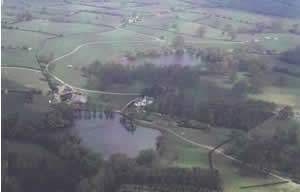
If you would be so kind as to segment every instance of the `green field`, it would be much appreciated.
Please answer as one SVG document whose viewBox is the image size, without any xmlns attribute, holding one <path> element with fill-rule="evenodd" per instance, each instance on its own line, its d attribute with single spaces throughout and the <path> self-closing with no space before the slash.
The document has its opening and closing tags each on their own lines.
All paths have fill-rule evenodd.
<svg viewBox="0 0 300 192">
<path fill-rule="evenodd" d="M 2 65 L 6 65 L 21 66 L 28 67 L 39 68 L 38 64 L 37 64 L 35 56 L 35 52 L 38 51 L 39 48 L 42 42 L 52 36 L 47 36 L 42 34 L 30 32 L 10 30 L 2 29 L 1 33 L 2 37 L 2 46 L 5 46 L 2 50 Z M 28 48 L 32 48 L 31 50 L 23 49 L 24 46 Z"/>
<path fill-rule="evenodd" d="M 2 88 L 13 89 L 14 89 L 15 85 L 10 82 L 24 86 L 26 88 L 30 88 L 41 89 L 45 94 L 49 89 L 47 82 L 43 80 L 44 78 L 40 72 L 35 71 L 31 71 L 19 69 L 9 68 L 2 68 L 2 73 L 1 71 L 2 79 Z"/>
<path fill-rule="evenodd" d="M 111 29 L 107 27 L 94 25 L 77 23 L 54 22 L 53 22 L 45 20 L 32 20 L 32 21 L 20 23 L 15 25 L 21 29 L 31 30 L 38 31 L 46 32 L 55 34 L 60 35 L 60 34 L 64 35 L 82 33 L 97 32 L 101 32 L 110 30 Z"/>
<path fill-rule="evenodd" d="M 224 192 L 239 192 L 241 191 L 240 187 L 245 186 L 264 184 L 265 183 L 278 182 L 279 180 L 275 178 L 270 177 L 256 176 L 242 176 L 239 172 L 238 167 L 230 160 L 218 155 L 214 155 L 214 165 L 220 172 L 221 176 L 224 181 Z M 173 136 L 168 135 L 168 140 L 169 144 L 174 152 L 178 155 L 178 160 L 172 163 L 172 166 L 186 167 L 190 168 L 193 167 L 197 167 L 208 168 L 208 150 L 204 149 L 188 144 L 181 140 Z M 259 188 L 245 189 L 242 191 L 251 192 L 294 192 L 298 191 L 297 187 L 289 184 L 285 184 L 272 187 Z M 205 141 L 203 142 L 194 136 L 197 134 L 197 131 L 193 131 L 193 136 L 186 134 L 185 137 L 193 141 L 200 143 L 206 144 Z M 202 131 L 198 131 L 198 135 L 201 135 Z"/>
<path fill-rule="evenodd" d="M 89 23 L 98 25 L 99 24 L 104 24 L 108 25 L 117 26 L 121 23 L 121 17 L 117 16 L 112 16 L 108 15 L 100 14 L 86 12 L 82 12 L 75 15 L 71 16 L 68 18 L 67 19 L 71 21 L 76 22 Z"/>
<path fill-rule="evenodd" d="M 298 46 L 300 42 L 300 36 L 291 34 L 283 33 L 285 34 L 279 33 L 281 34 L 275 33 L 263 33 L 261 34 L 251 35 L 247 34 L 243 34 L 238 36 L 238 40 L 245 42 L 244 46 L 245 45 L 246 45 L 250 42 L 258 41 L 257 44 L 263 48 L 271 50 L 277 50 L 281 52 L 286 51 L 290 49 L 292 49 Z"/>
<path fill-rule="evenodd" d="M 263 93 L 261 94 L 255 95 L 251 95 L 250 97 L 255 99 L 266 100 L 264 101 L 274 102 L 281 105 L 288 105 L 293 107 L 297 110 L 299 110 L 300 108 L 299 97 L 300 99 L 300 79 L 295 77 L 288 77 L 288 81 L 287 82 L 288 86 L 286 87 L 281 88 L 272 86 L 269 86 L 265 88 Z"/>
<path fill-rule="evenodd" d="M 80 49 L 76 53 L 64 58 L 60 60 L 55 63 L 55 74 L 59 77 L 64 79 L 68 83 L 72 83 L 72 85 L 79 86 L 83 87 L 86 83 L 85 78 L 80 75 L 81 73 L 80 68 L 89 64 L 97 60 L 102 61 L 100 62 L 105 63 L 112 60 L 117 61 L 121 59 L 122 55 L 124 55 L 128 52 L 130 52 L 141 49 L 145 50 L 161 46 L 161 41 L 154 40 L 150 37 L 140 34 L 128 31 L 122 30 L 107 33 L 99 36 L 95 39 L 97 43 L 85 46 Z M 68 64 L 74 66 L 73 68 L 68 68 Z M 68 39 L 71 44 L 71 39 Z M 79 69 L 74 69 L 74 67 L 77 68 Z"/>
</svg>

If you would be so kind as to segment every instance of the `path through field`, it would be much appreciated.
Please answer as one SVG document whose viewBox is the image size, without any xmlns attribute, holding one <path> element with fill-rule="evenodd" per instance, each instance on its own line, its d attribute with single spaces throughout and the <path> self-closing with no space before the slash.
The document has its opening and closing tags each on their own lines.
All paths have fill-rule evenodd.
<svg viewBox="0 0 300 192">
<path fill-rule="evenodd" d="M 111 95 L 139 95 L 139 93 L 125 93 L 111 92 L 95 90 L 86 89 L 78 87 L 73 86 L 65 82 L 65 81 L 58 77 L 54 74 L 49 71 L 49 66 L 60 60 L 61 60 L 66 57 L 70 56 L 74 54 L 82 48 L 90 45 L 101 44 L 106 44 L 123 43 L 119 41 L 97 41 L 95 42 L 90 42 L 82 44 L 78 46 L 70 52 L 66 54 L 56 58 L 47 64 L 46 69 L 49 74 L 56 80 L 60 82 L 62 84 L 69 87 L 74 88 L 72 89 L 83 91 L 89 93 L 95 93 Z M 150 42 L 146 40 L 142 40 L 144 41 L 132 41 L 128 43 L 136 43 Z M 125 42 L 127 43 L 129 42 Z"/>
<path fill-rule="evenodd" d="M 176 137 L 180 139 L 185 142 L 204 149 L 210 150 L 214 149 L 215 146 L 212 146 L 198 143 L 187 138 L 183 136 L 168 128 L 159 126 L 160 129 L 167 132 L 167 133 L 171 134 Z M 290 178 L 286 178 L 279 175 L 273 172 L 272 172 L 269 174 L 273 177 L 278 179 L 282 181 L 288 181 L 288 183 L 284 185 L 289 185 L 292 187 L 300 190 L 300 185 L 293 182 Z M 232 156 L 225 154 L 223 150 L 222 149 L 219 149 L 215 150 L 215 153 L 224 157 L 235 162 L 242 163 L 241 161 L 237 159 Z M 141 120 L 137 120 L 144 124 L 147 124 L 151 127 L 153 124 L 146 121 Z M 157 126 L 156 124 L 155 126 Z"/>
<path fill-rule="evenodd" d="M 28 68 L 26 67 L 11 67 L 7 65 L 3 66 L 0 67 L 3 69 L 12 69 L 23 70 L 30 71 L 34 72 L 41 73 L 41 70 Z"/>
</svg>

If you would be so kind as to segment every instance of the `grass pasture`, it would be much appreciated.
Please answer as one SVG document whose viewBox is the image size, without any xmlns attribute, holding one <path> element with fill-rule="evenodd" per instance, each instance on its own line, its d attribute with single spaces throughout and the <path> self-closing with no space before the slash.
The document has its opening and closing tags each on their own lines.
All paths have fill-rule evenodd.
<svg viewBox="0 0 300 192">
<path fill-rule="evenodd" d="M 55 34 L 60 35 L 60 34 L 64 35 L 81 33 L 96 32 L 101 32 L 111 30 L 111 28 L 106 27 L 87 24 L 75 23 L 66 23 L 60 22 L 62 23 L 57 22 L 53 22 L 45 20 L 32 20 L 32 21 L 20 23 L 16 24 L 15 26 L 19 27 L 20 29 L 24 29 L 38 31 L 46 32 Z"/>
<path fill-rule="evenodd" d="M 1 100 L 2 104 L 1 107 L 2 115 L 4 116 L 9 114 L 18 113 L 19 113 L 21 118 L 25 119 L 32 120 L 41 112 L 45 112 L 48 111 L 50 106 L 49 105 L 48 100 L 49 100 L 47 96 L 43 95 L 34 95 L 32 103 L 28 103 L 23 93 L 9 92 L 6 94 L 2 93 L 1 96 Z"/>
<path fill-rule="evenodd" d="M 157 15 L 143 19 L 143 21 L 139 22 L 140 25 L 151 26 L 149 27 L 160 28 L 167 29 L 171 26 L 169 25 L 175 24 L 177 20 L 175 16 L 176 15 L 172 15 L 168 14 L 166 15 Z"/>
<path fill-rule="evenodd" d="M 100 14 L 85 12 L 80 12 L 80 13 L 73 15 L 67 18 L 74 22 L 87 23 L 96 24 L 94 25 L 103 24 L 115 26 L 118 26 L 121 22 L 121 17 L 116 16 L 112 16 L 108 15 Z"/>
<path fill-rule="evenodd" d="M 294 107 L 297 111 L 298 110 L 300 109 L 299 97 L 300 99 L 300 91 L 299 89 L 291 88 L 281 88 L 271 87 L 267 87 L 264 89 L 264 93 L 255 95 L 250 95 L 250 98 L 267 101 L 277 103 L 275 104 L 284 105 L 282 106 L 286 105 Z"/>
<path fill-rule="evenodd" d="M 29 89 L 31 88 L 40 89 L 45 93 L 49 90 L 47 82 L 42 79 L 44 78 L 40 72 L 31 71 L 19 69 L 11 68 L 2 68 L 2 73 L 1 71 L 2 79 L 2 88 L 13 89 L 17 89 L 16 85 L 22 85 L 22 87 Z"/>
<path fill-rule="evenodd" d="M 272 50 L 277 50 L 281 52 L 289 50 L 299 46 L 300 42 L 300 36 L 286 33 L 264 33 L 260 34 L 256 34 L 254 35 L 246 34 L 239 34 L 237 40 L 242 41 L 246 44 L 250 42 L 259 41 L 255 43 L 259 46 L 265 49 Z"/>
<path fill-rule="evenodd" d="M 266 74 L 267 81 L 271 81 L 264 87 L 263 93 L 252 95 L 249 96 L 250 98 L 263 100 L 266 101 L 273 102 L 282 106 L 287 105 L 291 106 L 296 110 L 300 110 L 300 78 L 281 73 L 276 73 L 272 73 Z M 284 62 L 274 58 L 266 57 L 265 62 L 270 64 L 271 67 L 281 67 L 288 69 L 289 71 L 296 72 L 300 72 L 300 67 L 296 65 L 288 64 Z M 276 80 L 281 76 L 283 76 L 285 80 L 285 85 L 281 86 L 276 85 Z"/>
<path fill-rule="evenodd" d="M 206 17 L 208 17 L 204 15 L 199 13 L 193 12 L 192 13 L 187 11 L 183 12 L 177 12 L 176 15 L 180 18 L 178 19 L 182 19 L 184 21 L 192 22 L 198 20 L 200 20 Z"/>
<path fill-rule="evenodd" d="M 164 37 L 164 40 L 171 41 L 175 36 L 175 34 L 173 32 L 161 30 L 153 28 L 148 28 L 143 26 L 137 25 L 128 25 L 124 28 L 127 30 L 142 34 L 149 35 L 150 35 L 157 38 Z"/>
<path fill-rule="evenodd" d="M 39 68 L 38 64 L 37 64 L 35 56 L 35 52 L 38 50 L 41 43 L 48 38 L 51 37 L 46 35 L 37 33 L 21 31 L 11 30 L 2 29 L 2 46 L 5 48 L 2 48 L 2 65 L 22 66 L 26 67 Z M 22 47 L 33 48 L 30 50 L 22 49 L 24 48 Z"/>
<path fill-rule="evenodd" d="M 88 96 L 88 103 L 90 107 L 91 105 L 91 109 L 96 109 L 100 111 L 102 111 L 106 106 L 112 107 L 113 110 L 119 110 L 126 105 L 129 101 L 130 101 L 137 97 L 135 96 L 130 96 L 110 95 L 106 95 L 95 93 L 89 93 Z"/>
<path fill-rule="evenodd" d="M 123 46 L 124 47 L 126 46 L 125 42 L 136 42 L 140 41 L 141 42 L 151 40 L 153 40 L 153 37 L 126 30 L 120 29 L 116 29 L 118 30 L 114 30 L 96 33 L 86 33 L 70 35 L 64 37 L 48 40 L 44 45 L 39 52 L 39 55 L 46 55 L 52 53 L 56 57 L 58 57 L 68 53 L 75 49 L 77 47 L 87 43 L 97 44 L 107 42 L 105 48 L 111 44 L 118 44 Z M 95 57 L 95 56 L 91 54 L 89 55 Z"/>
<path fill-rule="evenodd" d="M 32 50 L 31 52 L 25 50 L 19 49 L 4 49 L 6 50 L 2 50 L 2 65 L 15 66 L 28 67 L 38 69 L 40 68 L 37 62 L 36 61 L 35 54 Z"/>
<path fill-rule="evenodd" d="M 45 42 L 41 47 L 38 53 L 39 56 L 44 55 L 48 55 L 53 54 L 54 58 L 61 56 L 70 52 L 77 47 L 81 45 L 86 43 L 90 43 L 103 40 L 103 38 L 101 38 L 103 34 L 101 33 L 108 33 L 106 32 L 101 32 L 97 33 L 89 33 L 75 34 L 57 38 L 54 38 Z"/>
<path fill-rule="evenodd" d="M 33 51 L 36 50 L 42 41 L 52 36 L 49 36 L 37 33 L 24 31 L 10 30 L 6 29 L 2 29 L 1 33 L 2 39 L 2 46 L 6 47 L 5 48 L 10 46 L 14 48 L 18 48 L 24 46 L 30 47 L 33 48 Z"/>
<path fill-rule="evenodd" d="M 222 40 L 227 39 L 225 35 L 222 35 L 222 31 L 211 27 L 206 25 L 199 24 L 190 22 L 179 22 L 178 27 L 180 32 L 196 36 L 198 36 L 197 31 L 200 27 L 204 27 L 206 30 L 206 32 L 204 36 L 202 37 L 205 39 L 218 39 Z"/>
<path fill-rule="evenodd" d="M 9 68 L 1 68 L 1 83 L 2 89 L 7 89 L 8 93 L 2 92 L 1 98 L 2 102 L 2 110 L 3 114 L 6 114 L 18 112 L 22 112 L 26 108 L 27 113 L 20 116 L 30 119 L 34 118 L 37 112 L 45 111 L 49 110 L 48 98 L 46 95 L 49 89 L 47 82 L 42 80 L 43 78 L 42 73 L 25 70 Z M 28 103 L 23 93 L 17 92 L 10 92 L 10 90 L 27 90 L 32 88 L 42 90 L 42 95 L 34 95 L 32 103 Z M 36 113 L 34 114 L 28 113 L 28 110 Z"/>
</svg>

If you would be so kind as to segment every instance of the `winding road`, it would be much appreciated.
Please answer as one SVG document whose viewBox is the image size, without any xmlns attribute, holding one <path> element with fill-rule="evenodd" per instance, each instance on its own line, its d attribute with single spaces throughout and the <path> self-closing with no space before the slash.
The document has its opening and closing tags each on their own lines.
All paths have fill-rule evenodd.
<svg viewBox="0 0 300 192">
<path fill-rule="evenodd" d="M 121 95 L 126 96 L 124 95 L 137 96 L 141 94 L 139 93 L 129 93 L 113 92 L 103 91 L 87 89 L 82 88 L 73 86 L 67 83 L 58 77 L 54 74 L 49 71 L 49 66 L 52 64 L 56 63 L 56 62 L 74 54 L 84 47 L 97 44 L 112 44 L 116 43 L 119 44 L 123 42 L 121 41 L 94 41 L 92 42 L 88 42 L 80 45 L 75 48 L 71 51 L 63 55 L 56 58 L 49 62 L 46 66 L 46 71 L 49 75 L 62 84 L 76 90 L 82 91 L 88 93 L 96 93 L 110 95 Z M 148 40 L 132 41 L 128 42 L 124 41 L 124 43 L 143 43 L 151 41 L 162 41 L 160 40 L 159 40 L 153 36 L 141 34 L 143 35 L 152 38 L 152 40 Z M 116 28 L 115 30 L 104 32 L 101 34 L 114 31 L 119 29 L 121 28 Z"/>
<path fill-rule="evenodd" d="M 51 72 L 49 70 L 49 66 L 61 60 L 74 54 L 84 47 L 97 44 L 114 44 L 114 43 L 118 44 L 122 43 L 122 41 L 92 41 L 94 42 L 89 42 L 79 45 L 76 47 L 71 51 L 50 61 L 46 66 L 46 72 L 53 78 L 62 84 L 76 90 L 82 91 L 88 93 L 96 93 L 106 95 L 111 95 L 132 96 L 137 96 L 141 94 L 139 93 L 129 93 L 115 92 L 103 91 L 87 89 L 82 88 L 74 86 L 66 82 Z M 143 43 L 151 41 L 162 41 L 164 40 L 159 40 L 157 37 L 149 35 L 141 34 L 142 35 L 151 38 L 151 40 L 129 41 L 131 42 L 125 41 L 124 42 L 125 43 Z M 35 72 L 42 72 L 39 70 L 37 70 L 24 67 L 17 67 L 13 66 L 11 67 L 7 65 L 1 65 L 1 68 L 12 69 L 25 70 Z M 120 30 L 131 31 L 129 30 L 122 29 L 118 27 L 114 30 L 108 31 L 100 33 L 101 34 L 112 32 L 118 30 Z M 99 33 L 98 31 L 97 34 L 99 34 Z"/>
<path fill-rule="evenodd" d="M 4 69 L 14 69 L 21 70 L 30 71 L 38 73 L 41 73 L 41 70 L 28 68 L 26 67 L 11 67 L 8 65 L 1 65 L 1 68 Z"/>
</svg>

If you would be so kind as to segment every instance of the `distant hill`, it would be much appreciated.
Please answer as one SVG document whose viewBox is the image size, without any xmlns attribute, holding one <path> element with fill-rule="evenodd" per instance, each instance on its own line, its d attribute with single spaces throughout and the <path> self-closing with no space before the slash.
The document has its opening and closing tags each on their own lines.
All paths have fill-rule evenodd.
<svg viewBox="0 0 300 192">
<path fill-rule="evenodd" d="M 219 4 L 220 6 L 224 6 L 230 8 L 245 10 L 252 12 L 254 12 L 264 14 L 277 16 L 292 17 L 300 17 L 300 1 L 298 0 L 207 0 L 211 2 Z"/>
</svg>

